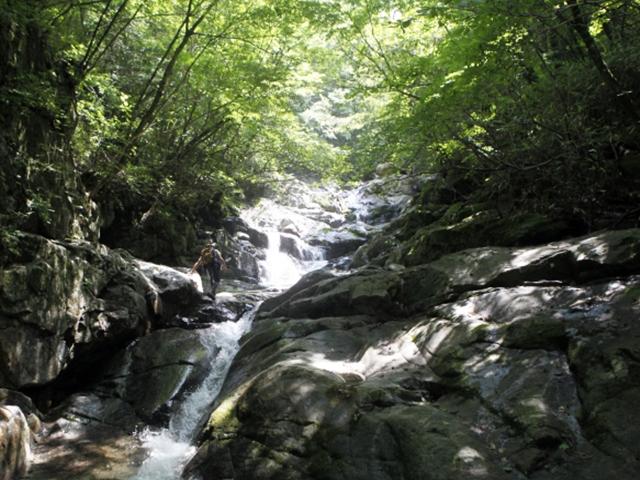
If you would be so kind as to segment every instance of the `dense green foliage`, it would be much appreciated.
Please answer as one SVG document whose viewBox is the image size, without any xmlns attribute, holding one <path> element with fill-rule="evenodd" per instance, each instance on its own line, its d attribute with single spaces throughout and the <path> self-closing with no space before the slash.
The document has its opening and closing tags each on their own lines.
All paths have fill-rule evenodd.
<svg viewBox="0 0 640 480">
<path fill-rule="evenodd" d="M 502 209 L 549 211 L 577 218 L 588 228 L 633 219 L 640 168 L 638 121 L 640 117 L 640 3 L 634 0 L 439 0 L 352 0 L 348 1 L 228 0 L 2 0 L 0 18 L 9 48 L 3 53 L 0 85 L 5 141 L 1 154 L 8 158 L 0 178 L 0 195 L 8 200 L 0 215 L 22 227 L 33 210 L 42 218 L 56 210 L 56 201 L 31 179 L 56 174 L 68 191 L 77 188 L 61 165 L 61 158 L 71 158 L 73 173 L 100 206 L 105 227 L 115 234 L 153 218 L 176 217 L 215 225 L 228 208 L 264 190 L 282 172 L 347 180 L 371 174 L 378 163 L 391 162 L 399 169 L 417 172 L 439 172 L 457 195 L 500 204 Z M 35 111 L 58 136 L 38 139 L 51 149 L 20 148 L 15 118 L 21 118 L 29 137 Z M 28 62 L 18 60 L 29 49 Z"/>
<path fill-rule="evenodd" d="M 376 83 L 361 87 L 393 95 L 381 116 L 372 117 L 352 155 L 364 163 L 371 158 L 388 158 L 407 168 L 444 172 L 463 197 L 471 192 L 478 199 L 500 203 L 507 211 L 513 207 L 554 212 L 576 218 L 588 228 L 614 224 L 637 215 L 637 193 L 640 176 L 640 91 L 640 2 L 628 0 L 568 1 L 540 0 L 446 1 L 395 2 L 394 9 L 386 2 L 366 2 L 347 13 L 350 21 L 339 34 L 350 42 L 346 48 L 369 74 L 360 78 L 378 78 Z"/>
</svg>

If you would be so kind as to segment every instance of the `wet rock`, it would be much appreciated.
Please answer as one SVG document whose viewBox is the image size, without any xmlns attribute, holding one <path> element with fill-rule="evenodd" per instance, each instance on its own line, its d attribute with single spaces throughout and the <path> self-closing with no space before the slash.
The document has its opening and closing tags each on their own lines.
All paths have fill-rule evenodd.
<svg viewBox="0 0 640 480">
<path fill-rule="evenodd" d="M 175 268 L 138 260 L 135 263 L 139 269 L 154 285 L 159 294 L 164 297 L 169 301 L 188 303 L 193 297 L 197 296 L 197 288 L 192 276 L 188 272 L 186 268 L 179 270 Z"/>
<path fill-rule="evenodd" d="M 292 290 L 262 304 L 254 330 L 245 337 L 201 439 L 201 448 L 185 470 L 208 479 L 277 479 L 281 478 L 374 479 L 438 478 L 535 479 L 607 478 L 634 479 L 639 468 L 633 407 L 637 400 L 640 369 L 640 323 L 632 321 L 640 314 L 639 259 L 639 230 L 601 233 L 535 248 L 479 248 L 447 255 L 426 265 L 396 270 L 369 267 L 341 277 L 319 271 L 302 279 Z"/>
<path fill-rule="evenodd" d="M 91 395 L 79 395 L 71 400 L 70 411 L 47 426 L 46 432 L 34 448 L 34 460 L 28 476 L 29 480 L 48 480 L 56 478 L 81 479 L 115 478 L 120 479 L 133 477 L 146 455 L 139 441 L 128 428 L 130 411 L 120 408 L 124 402 L 120 401 L 120 406 L 114 398 L 106 404 L 99 398 Z M 120 427 L 126 422 L 127 428 Z"/>
<path fill-rule="evenodd" d="M 261 305 L 258 312 L 257 317 L 260 317 L 261 312 L 271 312 L 277 307 L 288 301 L 297 294 L 325 280 L 332 279 L 336 276 L 330 271 L 326 269 L 319 269 L 311 272 L 303 276 L 297 283 L 282 294 L 266 299 Z"/>
<path fill-rule="evenodd" d="M 363 221 L 371 225 L 378 225 L 387 223 L 399 216 L 404 208 L 405 201 L 395 204 L 382 203 L 371 207 L 367 213 L 361 217 Z"/>
<path fill-rule="evenodd" d="M 139 261 L 135 261 L 148 282 L 147 302 L 155 316 L 154 321 L 154 326 L 161 328 L 179 327 L 189 329 L 205 328 L 213 323 L 235 319 L 236 315 L 219 305 L 215 304 L 207 294 L 210 292 L 210 281 L 207 273 L 203 273 L 201 278 L 198 273 L 190 273 L 184 268 L 180 270 L 165 266 Z M 205 293 L 199 291 L 202 286 Z"/>
<path fill-rule="evenodd" d="M 268 248 L 268 244 L 269 242 L 267 234 L 258 230 L 254 228 L 249 227 L 247 230 L 251 243 L 255 246 L 259 248 Z"/>
<path fill-rule="evenodd" d="M 305 261 L 314 260 L 314 253 L 306 243 L 295 236 L 280 232 L 280 249 L 281 251 L 298 260 Z"/>
<path fill-rule="evenodd" d="M 268 242 L 266 235 L 259 232 L 248 227 L 250 240 L 242 240 L 239 236 L 233 237 L 227 235 L 223 235 L 219 243 L 220 250 L 228 266 L 228 270 L 222 272 L 223 278 L 231 278 L 253 283 L 257 283 L 260 275 L 259 260 L 264 259 L 264 253 L 259 247 L 263 244 L 266 246 Z M 202 281 L 205 293 L 208 292 L 210 281 L 206 272 L 200 272 L 201 276 L 207 278 Z"/>
<path fill-rule="evenodd" d="M 538 214 L 526 214 L 504 217 L 494 210 L 482 210 L 482 206 L 454 204 L 435 222 L 418 229 L 408 241 L 392 255 L 390 262 L 401 263 L 409 266 L 423 264 L 446 254 L 464 249 L 487 245 L 506 246 L 531 245 L 552 241 L 566 236 L 571 232 L 571 228 L 566 222 Z"/>
<path fill-rule="evenodd" d="M 300 232 L 298 228 L 294 223 L 286 219 L 281 221 L 278 230 L 283 233 L 284 233 L 298 237 L 300 237 Z"/>
<path fill-rule="evenodd" d="M 366 238 L 361 231 L 345 230 L 334 230 L 323 233 L 323 235 L 314 237 L 308 242 L 312 245 L 322 246 L 325 250 L 327 259 L 333 259 L 354 252 L 360 246 L 366 242 Z"/>
<path fill-rule="evenodd" d="M 305 283 L 298 283 L 296 291 L 288 293 L 286 299 L 270 312 L 270 314 L 298 318 L 305 316 L 313 318 L 325 316 L 348 314 L 366 314 L 372 312 L 383 314 L 396 312 L 401 307 L 393 300 L 401 281 L 397 275 L 386 271 L 369 271 L 338 278 L 328 277 L 320 273 L 316 278 L 326 278 L 304 288 Z M 306 277 L 305 281 L 310 282 L 313 277 Z M 270 307 L 273 303 L 268 303 L 264 308 Z"/>
<path fill-rule="evenodd" d="M 331 260 L 326 264 L 337 271 L 341 271 L 345 272 L 349 271 L 352 267 L 352 259 L 348 256 L 339 257 Z"/>
<path fill-rule="evenodd" d="M 241 218 L 237 216 L 230 216 L 223 219 L 222 222 L 223 227 L 228 231 L 231 236 L 236 235 L 241 232 L 248 233 L 249 231 L 249 227 L 247 223 Z"/>
<path fill-rule="evenodd" d="M 131 433 L 144 426 L 144 422 L 126 400 L 113 396 L 91 392 L 86 393 L 79 393 L 72 395 L 49 413 L 48 418 L 55 418 L 52 424 L 47 424 L 45 439 L 49 438 L 53 432 L 70 422 L 77 424 L 77 428 L 81 429 L 83 425 L 86 426 L 103 425 Z"/>
<path fill-rule="evenodd" d="M 153 304 L 159 301 L 159 305 L 152 304 L 152 310 L 158 315 L 166 319 L 170 319 L 177 313 L 186 309 L 191 305 L 199 301 L 200 297 L 200 293 L 192 275 L 176 269 L 162 265 L 155 264 L 138 260 L 136 264 L 141 272 L 148 280 L 148 288 L 149 292 L 147 296 Z"/>
<path fill-rule="evenodd" d="M 104 247 L 98 247 L 82 242 L 58 242 L 22 233 L 15 251 L 20 253 L 11 254 L 0 272 L 0 327 L 3 333 L 0 337 L 0 356 L 6 360 L 0 372 L 0 385 L 17 388 L 27 385 L 40 385 L 50 382 L 71 365 L 81 366 L 83 361 L 98 352 L 113 348 L 135 337 L 150 327 L 150 320 L 144 295 L 148 284 L 129 259 Z"/>
<path fill-rule="evenodd" d="M 398 247 L 399 243 L 393 235 L 389 235 L 384 233 L 380 233 L 372 237 L 369 241 L 358 248 L 354 254 L 351 264 L 352 268 L 358 268 L 370 264 L 383 266 L 391 253 Z"/>
<path fill-rule="evenodd" d="M 292 257 L 300 260 L 304 258 L 303 251 L 299 243 L 299 239 L 295 236 L 284 233 L 280 233 L 280 250 Z"/>
<path fill-rule="evenodd" d="M 331 228 L 338 228 L 344 225 L 347 221 L 344 215 L 337 213 L 324 210 L 311 210 L 304 213 L 310 218 L 318 222 Z"/>
<path fill-rule="evenodd" d="M 175 409 L 175 403 L 202 380 L 206 374 L 209 360 L 215 357 L 216 352 L 210 350 L 204 342 L 204 337 L 198 332 L 179 329 L 168 329 L 157 331 L 138 340 L 110 362 L 97 391 L 126 401 L 138 417 L 149 423 L 159 423 L 166 422 L 170 413 Z"/>
<path fill-rule="evenodd" d="M 377 178 L 364 184 L 351 192 L 347 204 L 351 212 L 349 216 L 372 225 L 381 225 L 385 224 L 407 209 L 417 184 L 421 184 L 424 180 L 419 177 L 392 176 L 384 178 Z"/>
</svg>

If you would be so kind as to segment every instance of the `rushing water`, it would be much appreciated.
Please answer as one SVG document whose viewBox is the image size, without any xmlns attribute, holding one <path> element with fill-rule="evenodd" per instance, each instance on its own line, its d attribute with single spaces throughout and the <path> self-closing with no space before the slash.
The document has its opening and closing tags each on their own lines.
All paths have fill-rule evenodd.
<svg viewBox="0 0 640 480">
<path fill-rule="evenodd" d="M 211 369 L 203 383 L 185 399 L 171 419 L 168 427 L 163 429 L 147 428 L 138 435 L 149 455 L 132 480 L 174 480 L 179 479 L 184 466 L 197 450 L 193 444 L 205 414 L 219 393 L 233 359 L 239 348 L 239 340 L 250 328 L 257 306 L 236 322 L 224 322 L 200 331 L 203 343 L 208 347 Z M 261 286 L 281 290 L 291 287 L 308 271 L 324 266 L 326 262 L 322 249 L 310 246 L 301 240 L 298 245 L 307 260 L 296 260 L 281 250 L 281 233 L 273 226 L 266 226 L 269 241 L 264 261 L 261 262 Z"/>
<path fill-rule="evenodd" d="M 178 479 L 185 464 L 193 455 L 196 449 L 193 442 L 203 419 L 203 415 L 219 393 L 233 359 L 239 348 L 239 340 L 250 328 L 257 306 L 236 322 L 230 321 L 216 324 L 199 332 L 208 350 L 211 363 L 211 369 L 203 383 L 185 399 L 171 419 L 168 427 L 163 429 L 147 428 L 138 435 L 149 455 L 132 480 L 174 480 Z M 285 253 L 280 251 L 280 233 L 274 230 L 268 232 L 269 246 L 262 267 L 261 285 L 282 290 L 294 284 L 304 272 L 327 263 L 321 260 L 312 260 L 305 262 L 298 262 Z"/>
<path fill-rule="evenodd" d="M 320 268 L 327 263 L 324 259 L 323 252 L 316 248 L 304 245 L 304 250 L 309 256 L 309 260 L 303 261 L 296 260 L 280 249 L 281 243 L 280 232 L 272 230 L 267 232 L 269 242 L 265 260 L 261 264 L 261 284 L 266 287 L 275 288 L 279 290 L 284 290 L 294 285 L 301 277 L 305 273 L 314 269 Z"/>
<path fill-rule="evenodd" d="M 268 248 L 266 252 L 266 257 L 262 265 L 262 282 L 265 286 L 269 286 L 281 289 L 287 288 L 294 284 L 300 277 L 300 268 L 292 258 L 285 253 L 280 251 L 280 232 L 273 230 L 267 232 L 268 238 Z"/>
<path fill-rule="evenodd" d="M 184 465 L 196 451 L 193 442 L 204 413 L 219 393 L 231 363 L 239 348 L 239 340 L 250 328 L 257 307 L 242 316 L 237 322 L 230 321 L 217 324 L 199 332 L 203 337 L 203 343 L 207 346 L 211 360 L 211 369 L 202 384 L 186 398 L 172 418 L 168 427 L 160 430 L 147 428 L 139 435 L 144 447 L 149 451 L 149 455 L 133 479 L 138 480 L 174 480 L 179 478 Z"/>
</svg>

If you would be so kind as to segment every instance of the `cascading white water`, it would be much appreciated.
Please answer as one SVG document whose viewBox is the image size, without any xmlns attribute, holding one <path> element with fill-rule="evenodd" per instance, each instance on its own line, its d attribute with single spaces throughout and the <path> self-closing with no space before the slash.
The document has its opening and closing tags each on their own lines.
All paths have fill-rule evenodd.
<svg viewBox="0 0 640 480">
<path fill-rule="evenodd" d="M 262 283 L 266 286 L 281 289 L 287 288 L 294 284 L 301 276 L 301 270 L 294 260 L 290 256 L 285 253 L 280 251 L 281 240 L 280 239 L 280 232 L 274 230 L 267 232 L 268 238 L 268 248 L 266 252 L 266 258 L 262 264 Z"/>
<path fill-rule="evenodd" d="M 139 436 L 149 455 L 132 480 L 177 480 L 186 462 L 192 457 L 196 450 L 192 443 L 202 420 L 202 416 L 219 393 L 232 361 L 239 348 L 239 340 L 249 329 L 257 309 L 257 305 L 237 322 L 226 322 L 214 325 L 200 332 L 203 337 L 203 343 L 207 346 L 211 360 L 211 369 L 203 383 L 185 399 L 171 419 L 168 427 L 163 429 L 145 429 Z M 283 290 L 295 284 L 304 273 L 323 266 L 327 263 L 322 249 L 299 242 L 311 260 L 298 261 L 280 250 L 281 242 L 281 233 L 274 229 L 267 232 L 269 242 L 265 260 L 261 264 L 261 283 L 263 287 L 270 287 Z"/>
<path fill-rule="evenodd" d="M 184 465 L 195 452 L 195 448 L 192 444 L 203 414 L 219 393 L 232 361 L 239 348 L 239 341 L 243 334 L 249 331 L 257 306 L 236 322 L 230 321 L 216 324 L 200 332 L 209 351 L 212 362 L 211 369 L 202 384 L 186 398 L 172 418 L 168 427 L 160 430 L 147 428 L 140 435 L 140 439 L 150 454 L 132 480 L 174 480 L 179 479 Z"/>
<path fill-rule="evenodd" d="M 272 287 L 283 290 L 292 286 L 301 278 L 304 273 L 314 269 L 320 268 L 326 264 L 323 252 L 318 249 L 309 250 L 312 256 L 312 260 L 304 261 L 297 261 L 287 254 L 280 250 L 281 242 L 280 232 L 275 230 L 267 231 L 268 241 L 268 247 L 265 260 L 261 264 L 261 283 L 267 287 Z M 307 249 L 312 249 L 308 245 Z"/>
</svg>

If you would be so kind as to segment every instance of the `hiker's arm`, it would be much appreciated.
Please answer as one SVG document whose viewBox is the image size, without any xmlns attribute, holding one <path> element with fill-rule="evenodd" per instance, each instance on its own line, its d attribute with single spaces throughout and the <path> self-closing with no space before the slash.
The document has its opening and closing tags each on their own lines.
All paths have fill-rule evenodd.
<svg viewBox="0 0 640 480">
<path fill-rule="evenodd" d="M 195 273 L 195 272 L 200 266 L 202 262 L 202 257 L 200 257 L 192 267 L 190 273 Z"/>
</svg>

